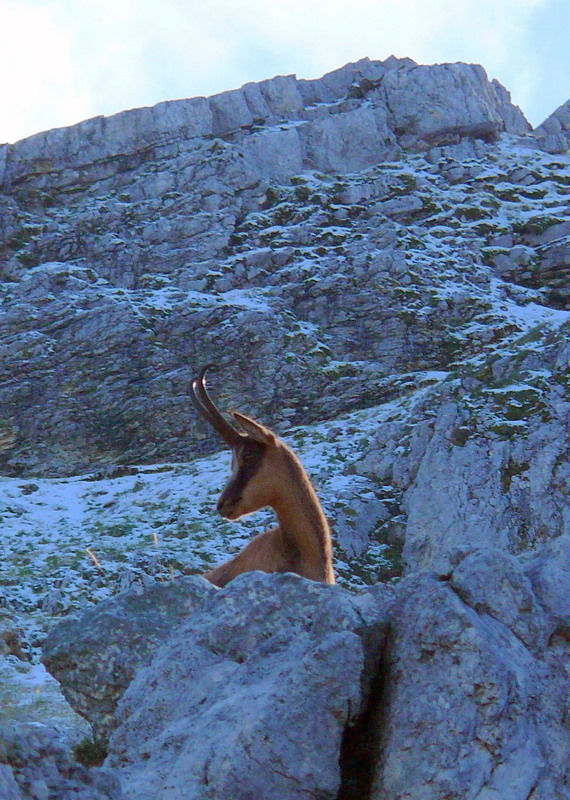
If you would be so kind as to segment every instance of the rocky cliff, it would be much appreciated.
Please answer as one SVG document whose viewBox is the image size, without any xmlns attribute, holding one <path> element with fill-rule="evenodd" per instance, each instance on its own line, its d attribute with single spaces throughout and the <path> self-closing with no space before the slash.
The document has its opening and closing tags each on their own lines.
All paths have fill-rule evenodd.
<svg viewBox="0 0 570 800">
<path fill-rule="evenodd" d="M 0 422 L 3 472 L 15 475 L 69 475 L 103 463 L 137 463 L 190 458 L 203 435 L 188 407 L 188 379 L 206 360 L 219 364 L 226 397 L 277 424 L 305 423 L 371 404 L 383 397 L 377 386 L 396 373 L 446 368 L 450 361 L 449 321 L 438 314 L 438 331 L 414 322 L 413 285 L 436 293 L 443 267 L 469 270 L 483 241 L 476 235 L 494 215 L 494 184 L 504 176 L 452 178 L 454 193 L 446 176 L 425 161 L 419 171 L 403 154 L 424 150 L 443 169 L 437 146 L 464 141 L 480 156 L 502 130 L 521 135 L 529 127 L 500 84 L 489 84 L 482 68 L 460 64 L 425 67 L 394 59 L 381 63 L 363 60 L 313 82 L 283 77 L 210 98 L 167 103 L 42 134 L 0 149 L 2 282 Z M 426 241 L 422 231 L 443 227 Z M 456 231 L 463 216 L 471 224 Z"/>
<path fill-rule="evenodd" d="M 16 800 L 83 791 L 84 798 L 262 798 L 568 800 L 570 527 L 570 167 L 566 105 L 533 132 L 500 83 L 488 81 L 481 67 L 459 64 L 426 67 L 393 57 L 385 62 L 362 60 L 312 82 L 284 76 L 210 98 L 174 102 L 93 120 L 0 148 L 1 195 L 0 442 L 4 559 L 0 567 L 2 689 L 16 723 L 30 714 L 29 702 L 18 702 L 23 686 L 41 688 L 33 713 L 65 732 L 81 728 L 35 661 L 44 633 L 63 615 L 44 647 L 45 662 L 109 755 L 103 772 L 75 767 L 50 739 L 0 728 L 0 790 Z M 234 526 L 217 519 L 213 510 L 229 459 L 188 405 L 188 380 L 208 361 L 219 365 L 210 385 L 222 407 L 237 407 L 276 427 L 301 455 L 332 522 L 339 587 L 323 587 L 289 576 L 245 575 L 220 592 L 189 575 L 237 551 L 268 517 Z"/>
</svg>

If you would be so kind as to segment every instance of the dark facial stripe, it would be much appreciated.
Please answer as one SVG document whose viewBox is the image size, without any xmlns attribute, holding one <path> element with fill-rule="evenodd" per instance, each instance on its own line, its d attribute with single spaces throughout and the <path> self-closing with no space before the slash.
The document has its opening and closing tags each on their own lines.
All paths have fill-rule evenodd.
<svg viewBox="0 0 570 800">
<path fill-rule="evenodd" d="M 259 470 L 263 462 L 264 446 L 255 442 L 246 441 L 240 448 L 237 454 L 238 466 L 237 472 L 231 480 L 224 491 L 224 498 L 227 500 L 234 498 L 238 498 L 242 496 L 247 485 Z"/>
</svg>

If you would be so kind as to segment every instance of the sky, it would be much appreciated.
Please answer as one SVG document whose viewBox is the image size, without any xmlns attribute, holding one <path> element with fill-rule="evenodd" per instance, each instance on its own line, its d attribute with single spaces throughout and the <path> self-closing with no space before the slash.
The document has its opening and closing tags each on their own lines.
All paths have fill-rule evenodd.
<svg viewBox="0 0 570 800">
<path fill-rule="evenodd" d="M 295 74 L 300 78 L 314 78 L 364 56 L 381 61 L 393 54 L 425 64 L 459 61 L 483 64 L 490 78 L 496 78 L 511 92 L 512 98 L 535 127 L 570 97 L 570 0 L 278 0 L 0 0 L 0 143 L 16 141 L 43 130 L 74 124 L 84 119 L 169 100 L 216 93 L 282 74 Z"/>
</svg>

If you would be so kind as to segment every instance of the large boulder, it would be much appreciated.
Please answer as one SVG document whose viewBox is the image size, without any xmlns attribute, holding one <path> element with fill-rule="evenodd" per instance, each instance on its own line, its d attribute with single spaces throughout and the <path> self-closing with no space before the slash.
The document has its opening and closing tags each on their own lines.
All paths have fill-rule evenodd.
<svg viewBox="0 0 570 800">
<path fill-rule="evenodd" d="M 196 593 L 194 609 L 173 621 L 169 636 L 160 640 L 150 631 L 145 634 L 145 602 L 138 613 L 128 592 L 118 597 L 84 619 L 72 624 L 77 651 L 85 654 L 84 670 L 59 668 L 58 677 L 72 703 L 101 730 L 101 703 L 109 709 L 104 723 L 109 755 L 105 766 L 117 770 L 126 797 L 141 800 L 237 798 L 358 798 L 370 790 L 372 800 L 435 800 L 449 794 L 472 800 L 526 800 L 532 791 L 539 800 L 566 800 L 570 681 L 567 670 L 570 617 L 565 600 L 570 592 L 570 537 L 561 537 L 519 557 L 495 548 L 480 548 L 464 557 L 446 577 L 424 572 L 411 575 L 392 588 L 382 584 L 356 595 L 291 575 L 244 574 L 223 589 Z M 127 636 L 127 652 L 119 662 L 108 620 L 124 619 L 129 608 L 138 637 Z M 169 593 L 152 591 L 149 596 L 161 616 Z M 98 682 L 96 693 L 87 698 L 84 687 Z"/>
<path fill-rule="evenodd" d="M 203 592 L 194 613 L 181 616 L 162 646 L 147 625 L 151 605 L 156 615 L 171 618 L 168 592 L 152 591 L 138 610 L 132 592 L 122 595 L 77 622 L 61 623 L 48 640 L 45 664 L 56 673 L 71 703 L 94 724 L 99 734 L 110 732 L 108 765 L 119 768 L 126 797 L 154 800 L 227 797 L 302 798 L 309 793 L 322 798 L 336 798 L 343 779 L 339 762 L 346 739 L 368 709 L 386 635 L 393 592 L 384 585 L 355 596 L 338 587 L 311 582 L 297 576 L 251 573 L 238 577 L 226 589 Z M 63 664 L 64 647 L 70 646 L 74 664 Z M 83 656 L 83 665 L 74 661 Z"/>
<path fill-rule="evenodd" d="M 156 583 L 142 590 L 139 586 L 122 593 L 119 600 L 111 599 L 103 602 L 79 617 L 70 617 L 51 630 L 44 643 L 42 659 L 46 667 L 61 684 L 67 700 L 76 711 L 90 722 L 97 740 L 106 741 L 110 732 L 116 725 L 116 708 L 118 702 L 140 668 L 152 659 L 160 643 L 166 640 L 181 620 L 202 604 L 207 597 L 216 592 L 215 588 L 201 577 L 189 577 L 166 583 Z"/>
<path fill-rule="evenodd" d="M 542 597 L 535 595 L 533 583 L 548 593 L 555 585 L 567 598 L 570 587 L 566 562 L 560 570 L 555 554 L 547 548 L 533 558 L 532 577 L 526 574 L 519 561 L 497 550 L 482 550 L 465 559 L 445 582 L 425 573 L 409 577 L 400 586 L 392 620 L 394 634 L 386 651 L 384 699 L 375 727 L 380 739 L 371 796 L 374 800 L 429 800 L 450 796 L 473 800 L 526 800 L 529 796 L 542 800 L 568 797 L 569 677 L 564 665 L 568 656 L 568 627 L 542 606 Z"/>
</svg>

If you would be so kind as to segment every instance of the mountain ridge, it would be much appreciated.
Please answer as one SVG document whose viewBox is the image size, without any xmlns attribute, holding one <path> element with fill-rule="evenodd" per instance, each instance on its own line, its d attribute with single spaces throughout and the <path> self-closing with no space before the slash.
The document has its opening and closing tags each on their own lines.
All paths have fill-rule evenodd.
<svg viewBox="0 0 570 800">
<path fill-rule="evenodd" d="M 50 161 L 69 158 L 72 166 L 84 165 L 86 158 L 114 157 L 125 149 L 130 152 L 149 147 L 198 137 L 228 135 L 266 122 L 273 123 L 322 103 L 333 103 L 363 95 L 377 88 L 388 73 L 416 70 L 472 70 L 478 73 L 473 79 L 482 87 L 488 83 L 483 69 L 477 65 L 446 64 L 423 67 L 408 59 L 389 58 L 383 63 L 366 58 L 333 71 L 318 79 L 297 79 L 295 75 L 277 77 L 211 96 L 161 102 L 153 106 L 132 109 L 109 116 L 97 116 L 76 124 L 39 133 L 15 143 L 0 145 L 0 181 L 5 184 L 24 177 L 11 162 L 30 162 L 30 173 L 47 171 Z M 488 85 L 486 100 L 505 110 L 510 107 L 510 96 L 497 80 Z M 504 122 L 509 132 L 523 132 L 531 128 L 521 111 L 512 106 Z"/>
</svg>

